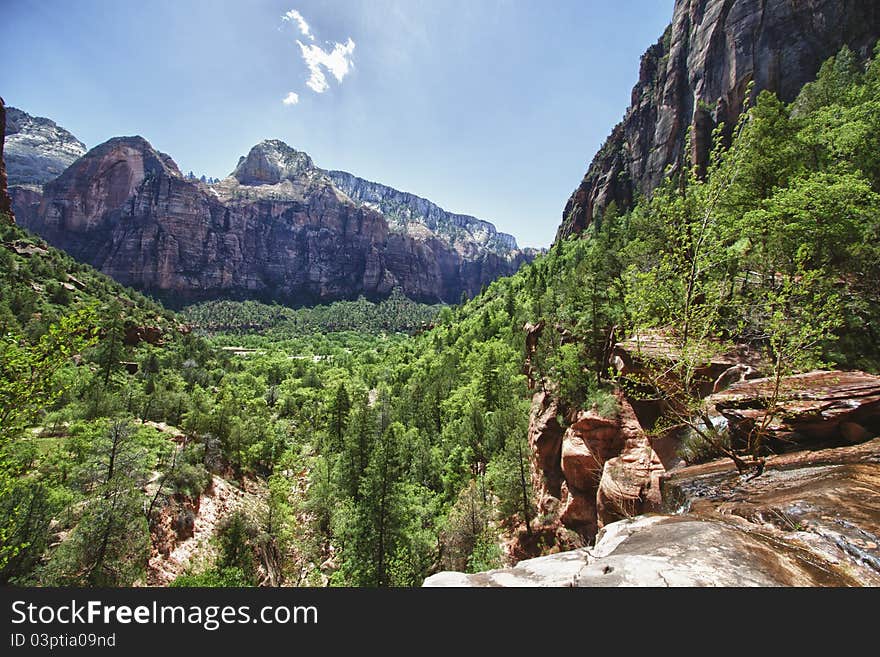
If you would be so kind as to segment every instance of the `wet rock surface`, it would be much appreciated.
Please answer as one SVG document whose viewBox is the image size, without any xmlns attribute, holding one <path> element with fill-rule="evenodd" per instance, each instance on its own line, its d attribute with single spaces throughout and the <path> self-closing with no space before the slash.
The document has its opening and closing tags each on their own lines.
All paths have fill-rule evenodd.
<svg viewBox="0 0 880 657">
<path fill-rule="evenodd" d="M 474 574 L 440 573 L 426 580 L 425 586 L 576 586 L 581 587 L 654 586 L 880 586 L 880 437 L 857 445 L 801 451 L 769 457 L 762 475 L 740 474 L 728 459 L 684 467 L 665 475 L 661 485 L 664 513 L 641 515 L 609 523 L 597 534 L 595 546 L 523 561 L 511 568 Z"/>
<path fill-rule="evenodd" d="M 423 584 L 427 587 L 740 587 L 775 586 L 855 586 L 880 582 L 862 579 L 828 557 L 757 531 L 747 531 L 736 525 L 722 521 L 684 516 L 650 515 L 615 522 L 600 533 L 595 546 L 522 561 L 514 567 L 472 574 L 444 572 L 429 577 Z"/>
<path fill-rule="evenodd" d="M 762 476 L 741 475 L 725 460 L 683 468 L 669 475 L 663 483 L 664 498 L 669 508 L 677 508 L 690 516 L 724 519 L 802 547 L 835 565 L 837 569 L 848 573 L 861 584 L 880 585 L 880 437 L 858 445 L 790 453 L 768 458 Z"/>
<path fill-rule="evenodd" d="M 834 566 L 795 546 L 782 543 L 770 537 L 719 521 L 673 516 L 645 516 L 634 520 L 625 520 L 610 526 L 611 533 L 599 539 L 595 551 L 574 579 L 574 586 L 584 587 L 650 586 L 659 587 L 749 586 L 814 586 L 855 585 L 859 582 Z"/>
</svg>

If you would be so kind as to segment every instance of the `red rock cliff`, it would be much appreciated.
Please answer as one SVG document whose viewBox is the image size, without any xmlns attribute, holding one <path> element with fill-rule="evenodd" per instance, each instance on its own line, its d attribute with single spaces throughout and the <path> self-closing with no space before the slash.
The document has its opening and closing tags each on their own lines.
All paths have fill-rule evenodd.
<svg viewBox="0 0 880 657">
<path fill-rule="evenodd" d="M 12 203 L 7 188 L 7 177 L 3 152 L 3 147 L 5 140 L 5 135 L 6 115 L 5 104 L 2 98 L 0 98 L 0 214 L 5 214 L 14 222 L 14 217 L 12 209 Z"/>
<path fill-rule="evenodd" d="M 676 0 L 672 22 L 662 38 L 642 56 L 639 79 L 633 90 L 631 105 L 593 160 L 585 176 L 565 206 L 557 239 L 581 232 L 612 200 L 621 208 L 630 208 L 638 194 L 649 195 L 662 179 L 668 166 L 676 166 L 683 158 L 688 126 L 694 125 L 694 161 L 699 164 L 706 163 L 711 132 L 720 121 L 733 126 L 742 109 L 746 87 L 754 80 L 756 92 L 768 88 L 786 101 L 792 101 L 803 85 L 814 78 L 822 62 L 846 45 L 863 56 L 869 55 L 880 34 L 880 3 L 873 0 Z"/>
<path fill-rule="evenodd" d="M 174 304 L 214 297 L 266 299 L 286 303 L 315 303 L 347 298 L 385 296 L 397 285 L 411 299 L 456 302 L 464 291 L 471 297 L 497 276 L 513 273 L 523 260 L 490 253 L 470 260 L 434 236 L 423 239 L 391 232 L 383 215 L 353 201 L 335 187 L 326 172 L 314 166 L 309 156 L 274 140 L 261 143 L 242 159 L 233 174 L 217 185 L 208 185 L 184 178 L 173 161 L 140 137 L 119 137 L 92 149 L 44 187 L 42 200 L 21 198 L 22 224 L 80 260 L 87 262 L 125 285 L 148 291 Z"/>
</svg>

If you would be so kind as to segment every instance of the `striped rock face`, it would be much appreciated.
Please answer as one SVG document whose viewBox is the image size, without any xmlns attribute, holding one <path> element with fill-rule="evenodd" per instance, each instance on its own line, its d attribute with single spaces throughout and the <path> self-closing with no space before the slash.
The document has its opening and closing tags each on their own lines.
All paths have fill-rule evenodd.
<svg viewBox="0 0 880 657">
<path fill-rule="evenodd" d="M 807 0 L 800 2 L 741 0 L 676 0 L 672 21 L 664 35 L 642 57 L 639 78 L 633 89 L 630 107 L 593 160 L 583 180 L 567 202 L 557 238 L 579 233 L 613 201 L 621 209 L 628 209 L 638 195 L 649 196 L 663 178 L 669 166 L 677 167 L 689 156 L 701 168 L 708 160 L 711 133 L 720 122 L 732 127 L 741 113 L 749 83 L 754 82 L 756 92 L 766 89 L 777 93 L 784 102 L 793 100 L 804 84 L 813 79 L 824 61 L 846 45 L 862 57 L 869 56 L 880 34 L 880 5 L 874 0 Z M 688 128 L 693 127 L 692 153 L 685 153 Z"/>
<path fill-rule="evenodd" d="M 457 302 L 463 293 L 473 296 L 496 277 L 511 274 L 532 256 L 524 252 L 500 253 L 486 249 L 461 252 L 430 231 L 422 236 L 391 230 L 384 214 L 350 198 L 306 155 L 277 140 L 261 142 L 242 158 L 231 176 L 210 185 L 182 175 L 171 157 L 157 151 L 142 137 L 119 137 L 99 145 L 74 162 L 64 173 L 44 186 L 42 198 L 20 194 L 22 224 L 81 261 L 87 262 L 124 284 L 154 294 L 172 306 L 209 298 L 249 298 L 298 304 L 367 297 L 382 298 L 398 287 L 412 299 L 429 302 Z"/>
</svg>

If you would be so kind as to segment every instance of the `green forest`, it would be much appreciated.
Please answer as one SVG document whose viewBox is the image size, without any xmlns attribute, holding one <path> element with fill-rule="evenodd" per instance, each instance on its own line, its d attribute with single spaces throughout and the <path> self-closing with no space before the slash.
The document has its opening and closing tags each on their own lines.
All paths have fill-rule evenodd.
<svg viewBox="0 0 880 657">
<path fill-rule="evenodd" d="M 503 565 L 508 542 L 534 536 L 536 553 L 565 547 L 540 543 L 543 518 L 534 507 L 527 437 L 531 396 L 537 388 L 551 391 L 566 409 L 592 407 L 613 416 L 620 382 L 605 362 L 608 340 L 661 331 L 678 350 L 680 378 L 686 382 L 703 362 L 737 342 L 762 353 L 775 377 L 825 366 L 880 372 L 880 56 L 865 64 L 843 49 L 789 105 L 766 91 L 756 95 L 736 126 L 718 126 L 707 172 L 684 166 L 630 211 L 611 206 L 579 236 L 557 242 L 547 254 L 458 307 L 420 307 L 396 293 L 386 302 L 349 301 L 311 309 L 290 309 L 251 302 L 210 301 L 176 313 L 78 263 L 12 224 L 0 230 L 0 584 L 122 586 L 149 583 L 149 562 L 171 527 L 190 526 L 199 496 L 224 482 L 241 493 L 241 504 L 218 521 L 209 542 L 169 584 L 176 586 L 416 586 L 437 570 L 479 571 Z M 693 460 L 726 453 L 746 463 L 761 456 L 762 445 L 731 446 L 722 436 L 697 436 L 684 456 Z M 698 413 L 687 397 L 688 384 L 670 393 L 649 377 L 637 383 L 642 394 L 680 395 L 676 413 Z M 546 326 L 529 361 L 532 389 L 526 374 L 526 324 Z"/>
<path fill-rule="evenodd" d="M 442 307 L 417 303 L 406 297 L 400 288 L 394 288 L 388 298 L 377 303 L 368 302 L 363 296 L 354 301 L 340 301 L 329 304 L 295 309 L 275 304 L 270 305 L 256 301 L 235 301 L 221 300 L 204 302 L 184 307 L 179 314 L 181 319 L 196 330 L 212 334 L 224 333 L 244 336 L 255 333 L 279 339 L 317 332 L 331 333 L 350 331 L 366 333 L 388 332 L 414 333 L 430 328 Z"/>
</svg>

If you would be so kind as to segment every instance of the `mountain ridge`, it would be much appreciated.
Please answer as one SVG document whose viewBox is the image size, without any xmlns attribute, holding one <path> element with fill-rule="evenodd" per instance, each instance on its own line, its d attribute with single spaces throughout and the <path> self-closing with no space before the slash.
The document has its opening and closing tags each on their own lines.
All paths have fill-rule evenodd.
<svg viewBox="0 0 880 657">
<path fill-rule="evenodd" d="M 514 236 L 498 231 L 492 223 L 466 214 L 450 212 L 428 199 L 413 193 L 402 191 L 390 186 L 363 178 L 345 171 L 329 170 L 328 174 L 337 186 L 355 201 L 382 212 L 389 221 L 389 227 L 405 233 L 411 223 L 421 224 L 435 231 L 444 224 L 448 227 L 446 231 L 451 245 L 455 240 L 455 228 L 464 233 L 474 241 L 479 247 L 499 253 L 520 250 Z"/>
<path fill-rule="evenodd" d="M 220 298 L 249 298 L 298 304 L 367 297 L 384 298 L 396 286 L 416 301 L 456 303 L 463 294 L 471 298 L 498 276 L 510 274 L 537 255 L 537 249 L 517 249 L 514 237 L 498 232 L 492 224 L 469 216 L 448 213 L 429 200 L 376 183 L 369 185 L 408 203 L 407 225 L 360 198 L 353 187 L 343 191 L 331 172 L 317 167 L 310 156 L 276 139 L 262 140 L 241 157 L 229 176 L 212 184 L 186 178 L 171 157 L 153 148 L 142 136 L 113 137 L 75 159 L 55 177 L 49 167 L 35 174 L 32 169 L 50 160 L 53 140 L 43 138 L 43 159 L 32 159 L 26 171 L 21 159 L 13 159 L 9 193 L 20 223 L 59 247 L 126 284 L 156 294 L 173 304 Z M 18 150 L 33 126 L 69 133 L 47 119 L 36 119 L 17 109 Z M 72 156 L 65 146 L 52 161 Z M 360 252 L 345 243 L 354 239 Z M 271 253 L 277 240 L 282 252 Z M 315 259 L 301 266 L 295 261 Z M 261 262 L 246 262 L 257 256 Z M 233 214 L 241 219 L 236 227 Z"/>
<path fill-rule="evenodd" d="M 42 197 L 16 208 L 22 225 L 126 285 L 158 295 L 171 305 L 216 298 L 248 298 L 279 301 L 295 305 L 356 298 L 385 298 L 395 286 L 417 302 L 456 302 L 463 294 L 472 297 L 496 277 L 514 272 L 530 256 L 519 252 L 508 258 L 494 253 L 461 254 L 432 233 L 418 238 L 390 231 L 383 215 L 348 198 L 308 156 L 275 139 L 256 144 L 226 179 L 211 185 L 185 179 L 171 157 L 155 150 L 142 136 L 113 138 L 89 151 L 54 180 L 44 185 Z"/>
</svg>

